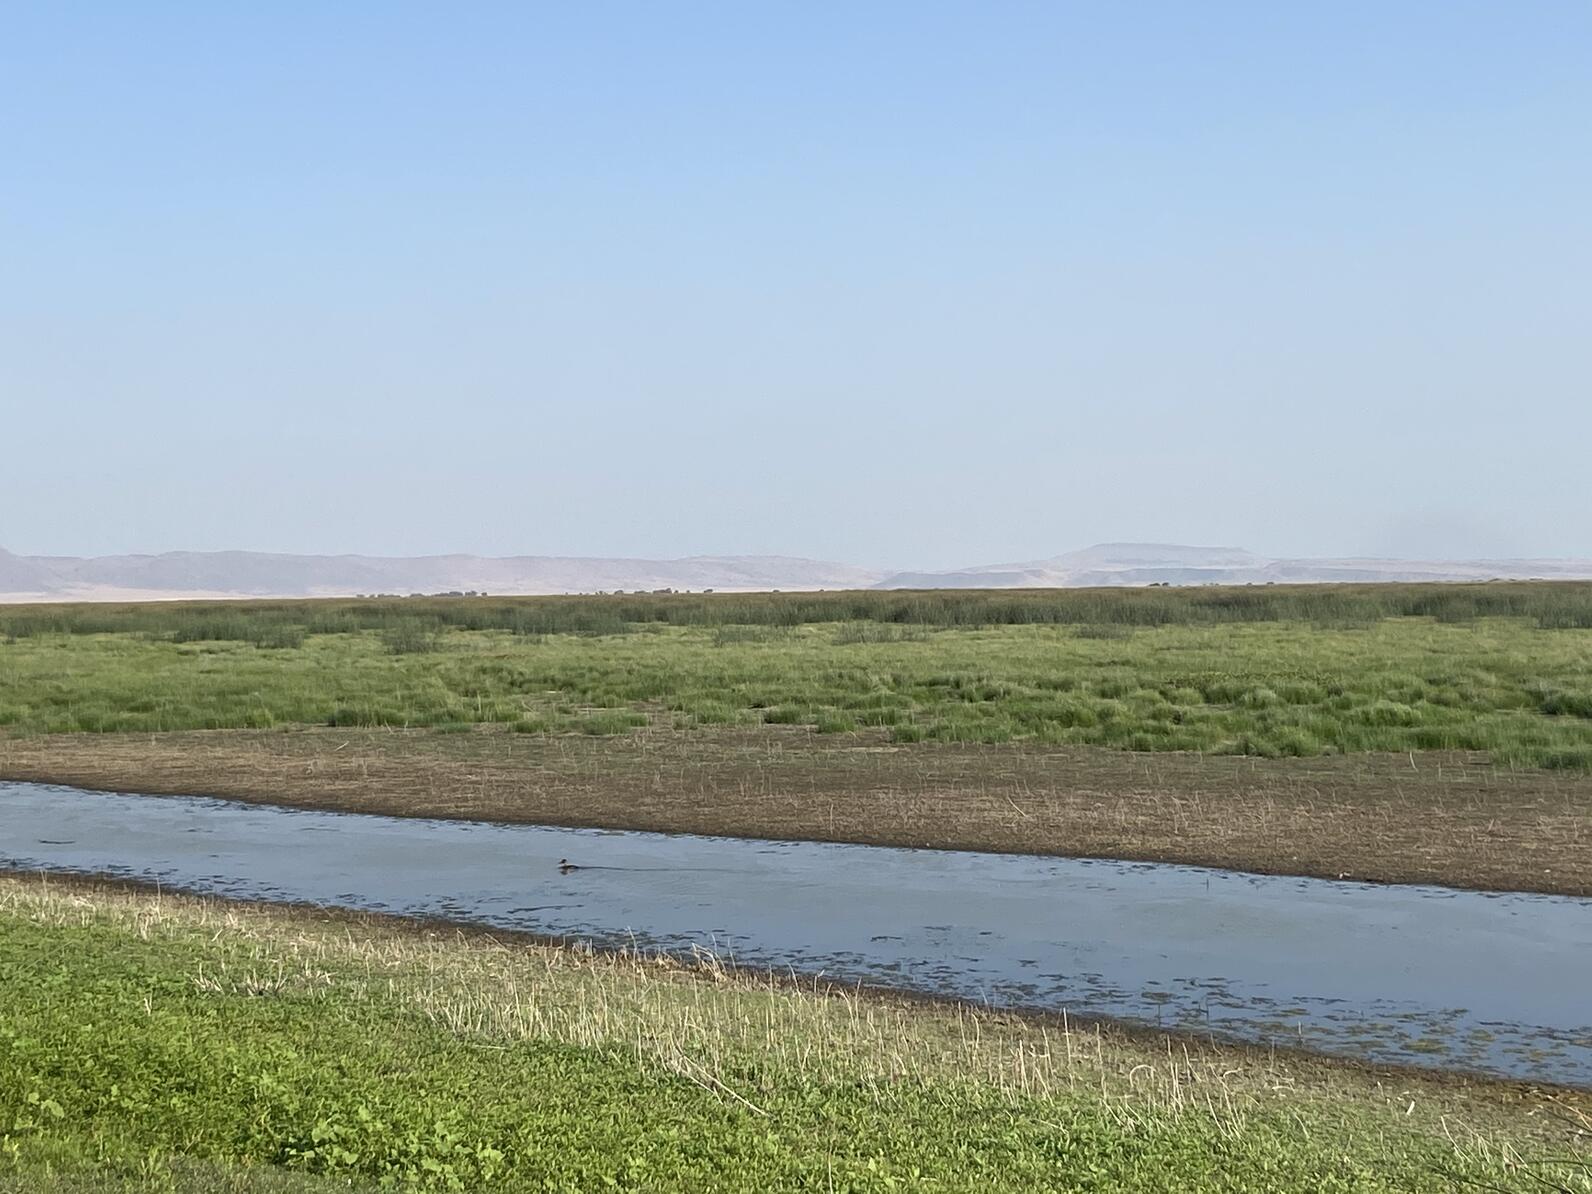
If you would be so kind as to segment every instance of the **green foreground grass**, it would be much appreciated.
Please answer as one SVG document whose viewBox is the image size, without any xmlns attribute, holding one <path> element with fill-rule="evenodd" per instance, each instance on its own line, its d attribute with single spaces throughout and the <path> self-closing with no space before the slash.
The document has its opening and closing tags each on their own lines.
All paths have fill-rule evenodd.
<svg viewBox="0 0 1592 1194">
<path fill-rule="evenodd" d="M 958 1009 L 790 987 L 722 969 L 413 930 L 408 926 L 0 876 L 0 1190 L 309 1191 L 400 1186 L 430 1189 L 789 1189 L 1310 1190 L 1589 1189 L 1586 1101 L 1394 1075 L 1249 1052 L 1130 1040 Z"/>
<path fill-rule="evenodd" d="M 21 608 L 0 612 L 0 728 L 29 733 L 265 728 L 296 724 L 462 728 L 485 721 L 532 733 L 622 734 L 644 726 L 807 725 L 822 733 L 868 732 L 897 741 L 1031 742 L 1266 756 L 1416 750 L 1486 750 L 1498 764 L 1592 769 L 1592 585 L 1509 585 L 1210 589 L 1000 594 L 863 594 L 263 603 Z"/>
</svg>

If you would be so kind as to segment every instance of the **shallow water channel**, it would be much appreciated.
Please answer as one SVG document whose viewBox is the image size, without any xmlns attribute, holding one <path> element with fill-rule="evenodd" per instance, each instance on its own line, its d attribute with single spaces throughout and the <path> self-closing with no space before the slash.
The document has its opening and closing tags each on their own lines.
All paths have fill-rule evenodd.
<svg viewBox="0 0 1592 1194">
<path fill-rule="evenodd" d="M 1416 1063 L 1592 1087 L 1592 900 L 1261 876 L 1170 865 L 411 819 L 292 810 L 207 799 L 94 793 L 56 786 L 0 782 L 0 867 L 117 875 L 230 897 L 313 903 L 411 915 L 438 916 L 595 942 L 683 951 L 702 945 L 738 962 L 1010 1006 L 1071 1012 L 1378 1060 Z"/>
</svg>

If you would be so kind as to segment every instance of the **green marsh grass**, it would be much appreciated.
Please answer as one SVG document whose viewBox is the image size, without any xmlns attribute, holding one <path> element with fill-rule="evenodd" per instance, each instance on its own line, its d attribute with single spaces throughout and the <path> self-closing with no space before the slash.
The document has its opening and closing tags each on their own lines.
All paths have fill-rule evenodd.
<svg viewBox="0 0 1592 1194">
<path fill-rule="evenodd" d="M 396 727 L 499 723 L 554 732 L 618 734 L 639 727 L 805 724 L 822 733 L 874 733 L 897 741 L 1032 742 L 1276 757 L 1373 751 L 1484 750 L 1506 766 L 1592 767 L 1592 629 L 1592 585 L 1499 584 L 987 593 L 869 593 L 246 603 L 109 607 L 21 607 L 0 614 L 0 726 L 28 732 L 265 728 L 296 724 Z"/>
<path fill-rule="evenodd" d="M 316 1179 L 425 1190 L 637 1189 L 1404 1191 L 1409 1190 L 1591 1188 L 1574 1128 L 1586 1120 L 1584 1102 L 1342 1067 L 1248 1051 L 1112 1036 L 1088 1028 L 800 985 L 733 969 L 707 954 L 690 963 L 454 935 L 377 922 L 0 876 L 0 1189 L 323 1189 Z"/>
</svg>

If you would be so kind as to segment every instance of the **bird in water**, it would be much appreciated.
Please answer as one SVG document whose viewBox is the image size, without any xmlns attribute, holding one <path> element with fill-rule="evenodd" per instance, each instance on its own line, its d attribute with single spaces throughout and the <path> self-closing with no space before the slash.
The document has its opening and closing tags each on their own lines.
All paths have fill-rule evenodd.
<svg viewBox="0 0 1592 1194">
<path fill-rule="evenodd" d="M 580 869 L 576 864 L 572 863 L 566 858 L 559 859 L 558 868 L 561 874 L 567 874 L 573 871 Z"/>
</svg>

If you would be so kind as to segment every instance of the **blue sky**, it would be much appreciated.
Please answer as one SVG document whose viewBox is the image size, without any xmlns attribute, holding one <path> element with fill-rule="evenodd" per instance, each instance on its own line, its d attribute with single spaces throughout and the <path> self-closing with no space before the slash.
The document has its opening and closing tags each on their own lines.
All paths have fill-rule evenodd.
<svg viewBox="0 0 1592 1194">
<path fill-rule="evenodd" d="M 34 554 L 204 549 L 644 555 L 777 552 L 908 567 L 1028 559 L 1114 538 L 1234 544 L 1276 554 L 1592 554 L 1592 6 L 1584 3 L 865 4 L 11 4 L 0 16 L 0 545 Z"/>
</svg>

